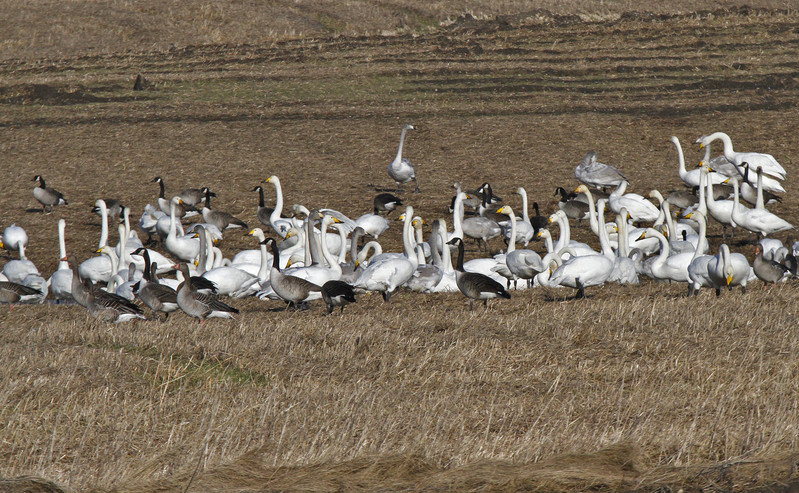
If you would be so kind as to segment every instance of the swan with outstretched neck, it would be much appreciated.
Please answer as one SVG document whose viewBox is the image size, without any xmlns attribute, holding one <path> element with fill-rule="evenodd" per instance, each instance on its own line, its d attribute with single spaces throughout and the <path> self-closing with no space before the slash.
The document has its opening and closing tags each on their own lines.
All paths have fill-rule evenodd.
<svg viewBox="0 0 799 493">
<path fill-rule="evenodd" d="M 402 128 L 398 150 L 394 160 L 388 166 L 388 174 L 396 183 L 400 192 L 403 184 L 413 180 L 415 186 L 414 192 L 420 192 L 420 190 L 413 165 L 407 158 L 402 158 L 402 152 L 407 131 L 416 129 L 412 124 L 405 124 Z"/>
</svg>

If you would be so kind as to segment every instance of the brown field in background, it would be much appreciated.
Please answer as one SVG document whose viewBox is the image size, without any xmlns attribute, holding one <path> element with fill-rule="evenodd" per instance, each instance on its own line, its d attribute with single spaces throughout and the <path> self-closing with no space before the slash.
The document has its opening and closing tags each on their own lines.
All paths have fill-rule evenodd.
<svg viewBox="0 0 799 493">
<path fill-rule="evenodd" d="M 799 159 L 799 16 L 793 3 L 761 2 L 750 8 L 720 8 L 716 2 L 645 3 L 561 4 L 496 3 L 274 2 L 267 6 L 217 2 L 139 3 L 134 16 L 129 2 L 9 3 L 0 5 L 0 225 L 21 224 L 31 237 L 28 255 L 47 276 L 57 267 L 57 220 L 67 219 L 67 251 L 82 259 L 95 254 L 100 220 L 88 211 L 96 198 L 118 198 L 138 213 L 157 198 L 156 174 L 165 177 L 168 195 L 189 186 L 208 186 L 218 194 L 215 205 L 256 225 L 254 186 L 274 173 L 282 179 L 287 204 L 337 208 L 353 217 L 369 211 L 376 190 L 393 186 L 386 172 L 405 121 L 419 126 L 408 137 L 404 154 L 416 164 L 422 193 L 402 195 L 428 223 L 446 214 L 454 179 L 472 187 L 486 181 L 516 209 L 521 203 L 511 192 L 521 184 L 546 213 L 556 210 L 555 186 L 576 187 L 573 170 L 588 150 L 625 172 L 637 193 L 681 188 L 671 134 L 680 137 L 689 165 L 699 161 L 695 138 L 719 129 L 730 134 L 737 149 L 771 152 L 788 171 L 784 201 L 773 210 L 799 225 L 799 203 L 793 186 Z M 0 490 L 80 491 L 475 490 L 780 490 L 796 485 L 799 453 L 799 344 L 796 337 L 797 286 L 792 281 L 767 291 L 754 282 L 748 291 L 685 298 L 686 287 L 644 281 L 641 286 L 589 288 L 587 300 L 574 300 L 571 290 L 537 288 L 470 313 L 462 295 L 397 294 L 387 306 L 378 296 L 363 296 L 341 316 L 324 317 L 320 303 L 307 312 L 282 312 L 282 304 L 251 299 L 231 301 L 242 312 L 235 321 L 211 320 L 201 326 L 178 313 L 166 323 L 97 324 L 80 307 L 47 305 L 0 309 L 0 482 Z M 40 173 L 71 202 L 50 214 L 37 213 L 30 179 Z M 221 246 L 228 255 L 256 245 L 252 238 L 231 232 Z M 398 226 L 380 239 L 387 250 L 400 248 Z M 738 234 L 731 247 L 752 258 L 754 246 Z M 137 73 L 153 83 L 147 91 L 132 91 Z M 573 238 L 595 243 L 586 228 L 573 228 Z M 719 247 L 721 229 L 711 224 L 711 250 Z"/>
</svg>

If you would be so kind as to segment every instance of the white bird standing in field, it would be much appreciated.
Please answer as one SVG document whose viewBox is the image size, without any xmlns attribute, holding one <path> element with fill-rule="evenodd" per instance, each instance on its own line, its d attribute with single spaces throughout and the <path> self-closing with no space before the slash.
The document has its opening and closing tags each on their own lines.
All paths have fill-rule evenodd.
<svg viewBox="0 0 799 493">
<path fill-rule="evenodd" d="M 412 180 L 416 187 L 414 192 L 420 192 L 413 165 L 408 159 L 402 157 L 402 152 L 407 130 L 415 130 L 414 126 L 410 124 L 405 124 L 402 128 L 398 150 L 395 158 L 388 166 L 388 173 L 392 179 L 396 182 L 399 190 L 401 191 L 401 185 Z"/>
<path fill-rule="evenodd" d="M 627 178 L 614 167 L 598 162 L 595 151 L 590 151 L 579 165 L 575 168 L 575 177 L 584 184 L 598 188 L 602 188 L 618 186 Z"/>
</svg>

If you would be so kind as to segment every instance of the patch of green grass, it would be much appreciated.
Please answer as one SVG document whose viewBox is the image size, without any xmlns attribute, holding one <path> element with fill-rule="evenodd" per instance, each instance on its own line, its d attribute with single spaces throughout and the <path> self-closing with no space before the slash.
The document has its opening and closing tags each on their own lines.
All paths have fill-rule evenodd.
<svg viewBox="0 0 799 493">
<path fill-rule="evenodd" d="M 112 344 L 103 348 L 141 356 L 156 362 L 157 369 L 152 375 L 148 374 L 153 367 L 144 370 L 148 380 L 154 378 L 157 385 L 169 385 L 179 382 L 183 385 L 194 387 L 206 384 L 210 382 L 226 381 L 233 384 L 263 386 L 269 382 L 269 378 L 265 375 L 249 371 L 229 362 L 216 357 L 205 357 L 198 359 L 178 353 L 164 353 L 155 347 L 146 347 L 128 344 Z M 97 344 L 89 346 L 98 348 Z"/>
</svg>

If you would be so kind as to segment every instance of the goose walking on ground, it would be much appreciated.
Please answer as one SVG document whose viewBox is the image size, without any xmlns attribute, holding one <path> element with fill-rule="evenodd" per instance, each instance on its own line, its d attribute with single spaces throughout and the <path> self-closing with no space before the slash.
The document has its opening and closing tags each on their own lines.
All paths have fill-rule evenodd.
<svg viewBox="0 0 799 493">
<path fill-rule="evenodd" d="M 143 319 L 145 318 L 140 308 L 128 300 L 116 295 L 102 291 L 94 284 L 89 279 L 83 281 L 87 294 L 87 308 L 91 316 L 103 322 L 117 323 L 129 321 L 138 318 Z"/>
<path fill-rule="evenodd" d="M 185 263 L 182 263 L 177 266 L 184 277 L 184 281 L 177 290 L 177 303 L 181 310 L 191 317 L 198 318 L 201 325 L 206 318 L 234 318 L 233 315 L 239 313 L 239 310 L 218 300 L 215 295 L 197 292 L 192 283 L 192 279 L 189 273 L 188 267 Z"/>
<path fill-rule="evenodd" d="M 289 275 L 284 274 L 280 268 L 280 253 L 276 241 L 272 238 L 267 238 L 264 242 L 271 250 L 273 257 L 273 263 L 270 273 L 270 284 L 275 293 L 281 298 L 290 306 L 297 308 L 311 300 L 318 299 L 322 296 L 321 287 L 307 280 Z"/>
<path fill-rule="evenodd" d="M 256 216 L 259 221 L 262 225 L 270 226 L 271 228 L 270 217 L 274 209 L 266 206 L 265 205 L 263 186 L 258 185 L 251 190 L 254 192 L 258 192 L 259 196 L 259 200 L 258 205 L 256 209 Z"/>
<path fill-rule="evenodd" d="M 42 292 L 34 288 L 10 281 L 0 281 L 0 303 L 9 304 L 9 311 L 13 310 L 13 304 L 30 303 L 36 303 L 40 302 L 43 296 Z"/>
<path fill-rule="evenodd" d="M 41 175 L 36 175 L 32 181 L 39 183 L 33 190 L 33 194 L 37 201 L 42 204 L 42 212 L 52 211 L 55 206 L 62 205 L 68 205 L 67 201 L 64 197 L 62 193 L 50 187 L 47 187 L 45 181 Z"/>
<path fill-rule="evenodd" d="M 349 284 L 340 280 L 330 280 L 323 284 L 321 288 L 322 297 L 327 306 L 327 315 L 331 314 L 336 306 L 340 307 L 340 313 L 343 314 L 343 309 L 347 304 L 356 302 L 355 293 L 353 287 Z"/>
<path fill-rule="evenodd" d="M 558 187 L 555 192 L 554 196 L 559 196 L 558 205 L 559 210 L 562 210 L 569 218 L 577 220 L 579 222 L 589 217 L 589 204 L 579 199 L 575 193 L 569 193 L 562 187 Z"/>
<path fill-rule="evenodd" d="M 398 207 L 403 205 L 402 200 L 394 195 L 389 193 L 379 193 L 373 200 L 374 213 L 378 214 L 382 212 L 390 213 Z"/>
<path fill-rule="evenodd" d="M 203 202 L 207 196 L 216 197 L 216 194 L 212 192 L 206 186 L 201 188 L 188 188 L 183 190 L 176 196 L 180 197 L 184 204 L 193 207 Z"/>
<path fill-rule="evenodd" d="M 202 210 L 202 215 L 204 221 L 217 227 L 220 231 L 224 231 L 226 229 L 240 229 L 238 228 L 249 229 L 246 223 L 229 213 L 211 209 L 211 201 L 212 193 L 205 187 L 205 204 Z"/>
<path fill-rule="evenodd" d="M 412 124 L 405 124 L 402 128 L 398 150 L 395 158 L 388 166 L 388 173 L 392 179 L 396 182 L 399 191 L 402 191 L 402 185 L 412 180 L 415 185 L 415 192 L 420 192 L 414 168 L 411 162 L 406 158 L 402 158 L 402 152 L 407 131 L 416 129 Z"/>
<path fill-rule="evenodd" d="M 575 169 L 575 177 L 581 182 L 587 185 L 600 189 L 619 186 L 622 182 L 626 181 L 626 177 L 614 167 L 598 162 L 595 151 L 591 151 L 585 155 L 582 161 Z"/>
<path fill-rule="evenodd" d="M 165 198 L 165 186 L 164 181 L 160 176 L 153 178 L 152 183 L 159 183 L 159 195 L 157 200 L 160 210 L 168 215 L 171 210 L 171 201 Z M 177 218 L 191 217 L 199 215 L 199 211 L 192 206 L 184 202 L 185 203 L 178 203 L 175 208 L 175 214 Z"/>
<path fill-rule="evenodd" d="M 167 319 L 170 313 L 179 309 L 177 302 L 177 292 L 170 287 L 158 283 L 154 281 L 154 277 L 157 270 L 157 263 L 151 263 L 148 250 L 141 248 L 134 252 L 134 253 L 143 255 L 145 262 L 145 269 L 136 293 L 139 298 L 147 307 L 151 309 L 153 320 L 158 320 L 158 313 L 164 313 Z"/>
<path fill-rule="evenodd" d="M 454 238 L 447 243 L 458 247 L 458 255 L 456 263 L 456 282 L 459 289 L 470 300 L 470 311 L 473 310 L 473 300 L 483 300 L 484 305 L 487 309 L 487 300 L 500 297 L 510 299 L 511 295 L 502 285 L 484 274 L 470 272 L 466 272 L 463 265 L 464 255 L 464 250 L 463 241 L 459 238 Z"/>
</svg>

